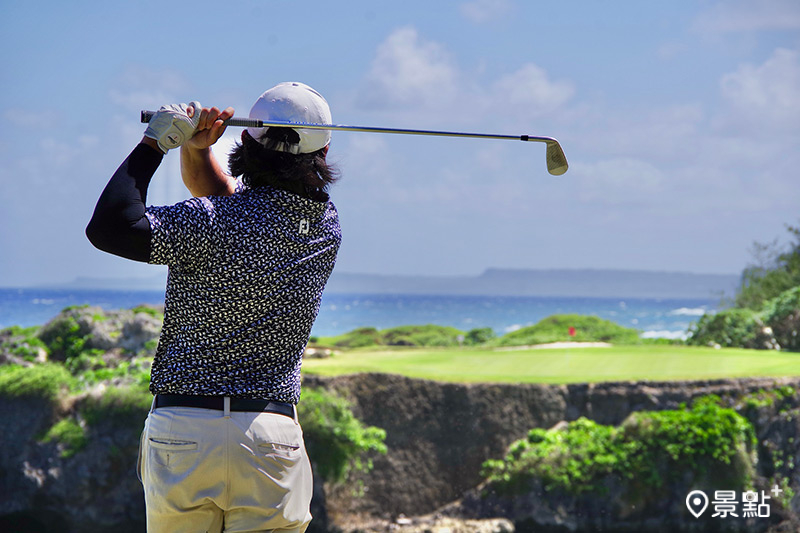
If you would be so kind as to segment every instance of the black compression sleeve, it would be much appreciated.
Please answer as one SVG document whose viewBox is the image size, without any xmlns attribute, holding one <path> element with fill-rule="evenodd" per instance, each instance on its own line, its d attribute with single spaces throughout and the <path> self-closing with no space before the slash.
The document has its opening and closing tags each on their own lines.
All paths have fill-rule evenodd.
<svg viewBox="0 0 800 533">
<path fill-rule="evenodd" d="M 91 219 L 86 229 L 86 234 L 91 243 L 98 249 L 133 260 L 145 262 L 149 260 L 151 248 L 151 230 L 149 221 L 145 215 L 146 197 L 148 185 L 163 157 L 161 152 L 145 144 L 139 144 L 117 170 L 101 194 Z"/>
</svg>

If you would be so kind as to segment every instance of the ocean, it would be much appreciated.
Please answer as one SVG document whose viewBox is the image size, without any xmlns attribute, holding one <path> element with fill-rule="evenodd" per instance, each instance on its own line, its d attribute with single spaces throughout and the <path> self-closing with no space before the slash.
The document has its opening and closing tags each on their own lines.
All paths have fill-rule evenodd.
<svg viewBox="0 0 800 533">
<path fill-rule="evenodd" d="M 705 313 L 714 311 L 720 302 L 709 299 L 669 299 L 477 296 L 350 294 L 325 294 L 311 335 L 332 336 L 370 325 L 380 329 L 409 324 L 435 324 L 454 327 L 464 331 L 476 328 L 490 327 L 499 335 L 533 324 L 550 315 L 571 313 L 597 316 L 641 331 L 642 337 L 685 338 L 689 327 Z M 140 304 L 163 304 L 163 291 L 139 290 L 135 291 L 7 288 L 0 290 L 0 329 L 15 325 L 24 327 L 44 324 L 67 306 L 88 304 L 106 309 L 130 308 Z"/>
</svg>

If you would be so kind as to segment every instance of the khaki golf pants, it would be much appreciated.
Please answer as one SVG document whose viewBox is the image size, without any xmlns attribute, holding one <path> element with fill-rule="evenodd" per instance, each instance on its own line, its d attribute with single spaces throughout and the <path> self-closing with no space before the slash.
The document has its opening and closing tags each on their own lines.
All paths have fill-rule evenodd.
<svg viewBox="0 0 800 533">
<path fill-rule="evenodd" d="M 163 407 L 151 410 L 145 423 L 140 449 L 139 474 L 144 486 L 148 533 L 199 533 L 279 531 L 289 533 L 303 533 L 311 519 L 309 509 L 313 488 L 310 464 L 306 452 L 301 428 L 297 420 L 280 414 L 253 412 L 234 412 L 186 407 Z"/>
</svg>

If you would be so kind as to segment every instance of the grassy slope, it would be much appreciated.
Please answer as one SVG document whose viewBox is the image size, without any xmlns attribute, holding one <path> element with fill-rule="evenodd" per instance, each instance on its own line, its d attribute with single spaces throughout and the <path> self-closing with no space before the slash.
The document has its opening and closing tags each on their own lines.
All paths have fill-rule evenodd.
<svg viewBox="0 0 800 533">
<path fill-rule="evenodd" d="M 356 350 L 340 352 L 331 358 L 306 360 L 303 365 L 304 372 L 326 375 L 336 375 L 363 372 L 382 372 L 445 381 L 531 383 L 563 383 L 640 380 L 691 380 L 744 377 L 789 376 L 800 375 L 800 353 L 728 349 L 715 350 L 703 347 L 644 345 L 640 346 L 617 346 L 609 348 L 568 348 L 503 351 L 479 348 L 467 349 L 438 349 L 424 348 L 385 350 Z"/>
</svg>

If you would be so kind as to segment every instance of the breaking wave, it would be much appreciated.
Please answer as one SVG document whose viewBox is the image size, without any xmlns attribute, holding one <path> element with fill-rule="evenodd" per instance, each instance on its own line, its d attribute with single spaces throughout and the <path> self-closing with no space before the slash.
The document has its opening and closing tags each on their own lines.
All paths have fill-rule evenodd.
<svg viewBox="0 0 800 533">
<path fill-rule="evenodd" d="M 674 316 L 702 316 L 710 311 L 703 307 L 693 308 L 682 307 L 677 309 L 676 309 L 669 312 L 669 315 Z"/>
</svg>

